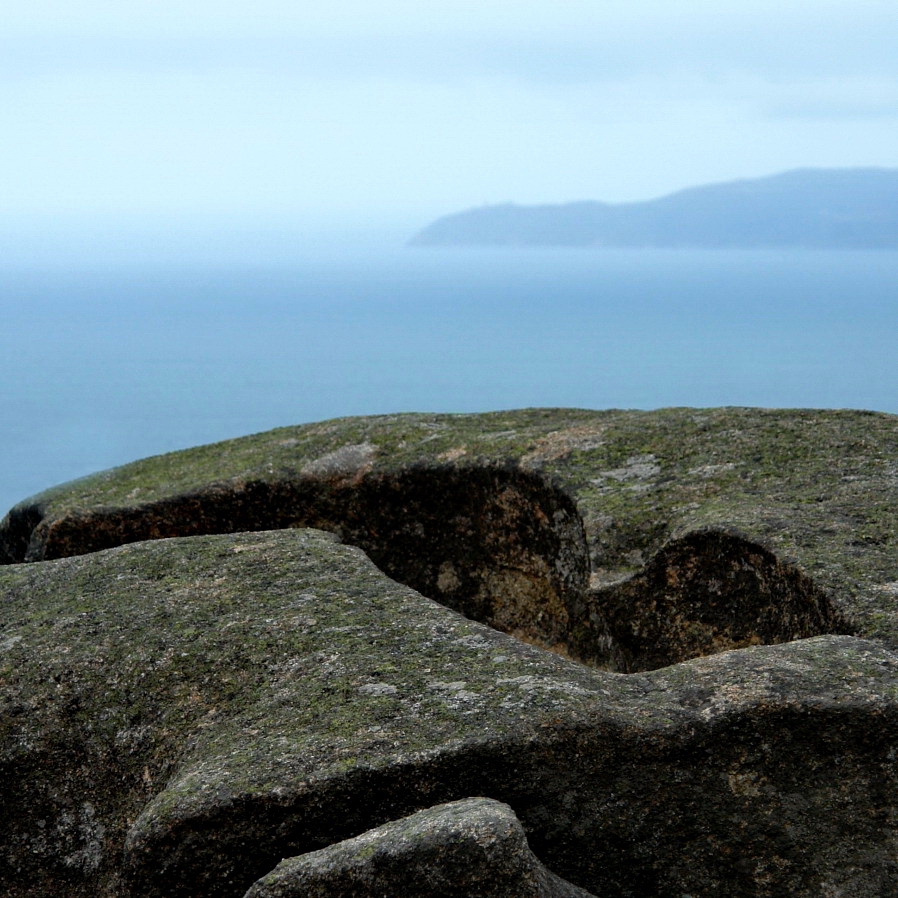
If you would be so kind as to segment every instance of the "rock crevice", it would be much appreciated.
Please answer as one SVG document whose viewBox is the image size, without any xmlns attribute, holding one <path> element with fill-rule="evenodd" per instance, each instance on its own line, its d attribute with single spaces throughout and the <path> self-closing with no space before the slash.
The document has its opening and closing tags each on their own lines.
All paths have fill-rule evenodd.
<svg viewBox="0 0 898 898">
<path fill-rule="evenodd" d="M 333 898 L 350 898 L 359 882 L 380 876 L 439 895 L 441 869 L 455 877 L 503 868 L 539 896 L 585 888 L 595 898 L 820 898 L 898 894 L 894 847 L 898 842 L 898 674 L 896 418 L 862 413 L 672 409 L 650 413 L 536 409 L 479 416 L 403 416 L 323 422 L 146 460 L 49 491 L 14 508 L 0 527 L 5 564 L 0 573 L 0 891 L 11 898 L 240 898 L 250 890 L 275 896 L 329 881 Z M 460 869 L 452 852 L 474 831 L 496 842 L 493 854 Z M 419 856 L 405 837 L 428 832 L 443 834 Z M 377 870 L 357 855 L 358 846 L 373 847 Z"/>
<path fill-rule="evenodd" d="M 18 561 L 32 561 L 79 555 L 139 540 L 314 526 L 335 533 L 347 544 L 361 548 L 389 576 L 472 619 L 587 664 L 624 672 L 654 669 L 697 656 L 755 644 L 771 644 L 830 633 L 851 633 L 851 626 L 810 578 L 765 548 L 735 533 L 707 528 L 664 542 L 642 569 L 613 586 L 590 589 L 590 553 L 583 521 L 573 497 L 543 476 L 509 465 L 416 465 L 388 474 L 334 472 L 333 465 L 308 466 L 302 477 L 265 482 L 215 483 L 203 490 L 129 508 L 98 508 L 48 520 L 37 505 L 22 505 L 7 519 L 5 543 Z"/>
</svg>

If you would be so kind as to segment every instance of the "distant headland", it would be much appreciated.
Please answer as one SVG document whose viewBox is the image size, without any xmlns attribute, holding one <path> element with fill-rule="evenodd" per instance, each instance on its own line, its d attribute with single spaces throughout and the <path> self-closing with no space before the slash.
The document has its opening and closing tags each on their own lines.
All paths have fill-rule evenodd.
<svg viewBox="0 0 898 898">
<path fill-rule="evenodd" d="M 719 183 L 689 188 L 649 201 L 614 204 L 592 201 L 532 206 L 509 203 L 466 210 L 437 219 L 411 238 L 409 246 L 533 246 L 742 248 L 759 247 L 801 247 L 827 249 L 898 249 L 898 169 L 855 168 L 851 169 L 800 169 L 762 178 Z"/>
</svg>

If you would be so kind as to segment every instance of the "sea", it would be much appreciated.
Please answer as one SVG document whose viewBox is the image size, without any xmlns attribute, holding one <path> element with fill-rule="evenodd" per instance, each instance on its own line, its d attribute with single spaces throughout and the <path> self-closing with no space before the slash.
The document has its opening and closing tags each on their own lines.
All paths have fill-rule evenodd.
<svg viewBox="0 0 898 898">
<path fill-rule="evenodd" d="M 0 264 L 0 512 L 45 487 L 140 457 L 286 425 L 341 416 L 416 411 L 467 412 L 521 407 L 652 408 L 671 406 L 845 407 L 898 413 L 898 251 L 423 248 L 369 243 L 302 247 L 271 262 L 221 258 L 211 261 L 117 260 L 115 264 Z"/>
</svg>

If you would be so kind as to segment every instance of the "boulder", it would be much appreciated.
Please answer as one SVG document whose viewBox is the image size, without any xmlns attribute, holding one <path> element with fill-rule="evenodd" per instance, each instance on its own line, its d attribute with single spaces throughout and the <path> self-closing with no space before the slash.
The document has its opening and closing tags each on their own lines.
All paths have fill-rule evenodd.
<svg viewBox="0 0 898 898">
<path fill-rule="evenodd" d="M 481 898 L 588 898 L 590 894 L 553 875 L 530 852 L 523 829 L 509 806 L 492 800 L 475 798 L 436 806 L 323 849 L 285 861 L 251 887 L 244 898 L 331 898 L 335 895 L 358 898 L 380 895 L 402 895 L 411 898 L 455 898 L 460 895 L 475 895 Z"/>
<path fill-rule="evenodd" d="M 401 415 L 346 419 L 293 427 L 151 458 L 49 490 L 16 506 L 0 525 L 0 550 L 8 561 L 34 561 L 90 552 L 127 542 L 160 537 L 309 526 L 331 531 L 362 549 L 390 576 L 476 619 L 599 666 L 627 671 L 650 669 L 711 652 L 836 632 L 868 635 L 898 646 L 898 555 L 895 551 L 898 498 L 898 425 L 894 416 L 856 411 L 723 409 L 602 412 L 540 409 L 473 415 Z"/>
<path fill-rule="evenodd" d="M 1 525 L 7 565 L 0 568 L 0 889 L 4 895 L 139 898 L 284 894 L 317 876 L 339 898 L 375 874 L 425 888 L 418 867 L 452 868 L 476 833 L 494 833 L 496 851 L 470 857 L 472 878 L 493 865 L 542 889 L 582 889 L 598 898 L 875 895 L 898 894 L 896 754 L 898 739 L 895 514 L 898 420 L 889 416 L 855 412 L 673 409 L 650 413 L 540 410 L 464 416 L 409 415 L 305 425 L 150 459 L 57 488 L 16 506 Z M 350 861 L 360 838 L 379 859 L 377 869 Z M 413 847 L 414 833 L 431 833 L 433 864 Z"/>
</svg>

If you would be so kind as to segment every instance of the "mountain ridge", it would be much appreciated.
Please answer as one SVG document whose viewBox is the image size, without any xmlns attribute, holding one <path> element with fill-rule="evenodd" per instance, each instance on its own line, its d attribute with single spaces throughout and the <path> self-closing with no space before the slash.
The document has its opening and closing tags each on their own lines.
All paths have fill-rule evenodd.
<svg viewBox="0 0 898 898">
<path fill-rule="evenodd" d="M 801 168 L 765 177 L 692 186 L 651 200 L 613 204 L 590 200 L 559 204 L 535 205 L 500 204 L 465 210 L 438 218 L 411 238 L 409 246 L 491 245 L 496 246 L 691 247 L 739 248 L 788 246 L 814 248 L 883 249 L 898 248 L 898 169 L 884 168 L 823 169 Z"/>
</svg>

